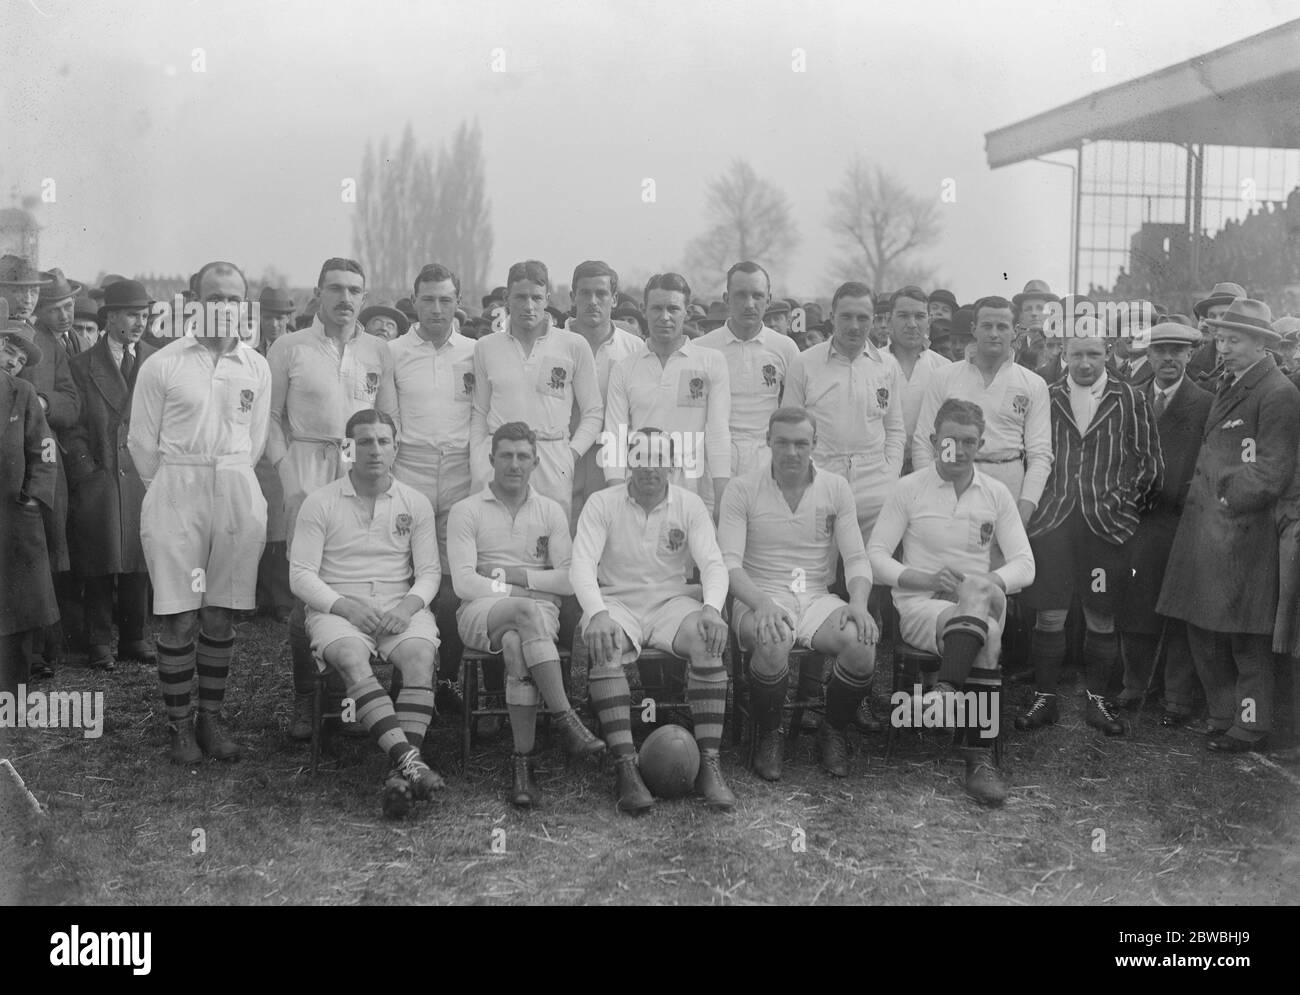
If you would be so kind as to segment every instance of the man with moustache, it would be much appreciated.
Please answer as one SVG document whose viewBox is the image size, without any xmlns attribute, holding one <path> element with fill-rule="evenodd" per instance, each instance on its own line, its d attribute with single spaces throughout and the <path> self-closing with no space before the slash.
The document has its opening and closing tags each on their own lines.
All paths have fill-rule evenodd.
<svg viewBox="0 0 1300 995">
<path fill-rule="evenodd" d="M 847 282 L 836 290 L 831 304 L 832 338 L 801 353 L 792 365 L 787 381 L 785 405 L 806 408 L 818 425 L 818 440 L 814 456 L 818 467 L 843 476 L 853 489 L 858 524 L 866 545 L 888 490 L 899 477 L 905 452 L 905 436 L 902 400 L 902 375 L 896 360 L 868 339 L 875 311 L 870 289 L 860 282 Z"/>
<path fill-rule="evenodd" d="M 901 390 L 905 437 L 905 452 L 902 473 L 906 475 L 912 471 L 911 446 L 925 392 L 936 371 L 950 365 L 950 361 L 927 346 L 930 322 L 927 295 L 918 287 L 910 285 L 894 292 L 890 299 L 890 352 L 901 370 Z"/>
<path fill-rule="evenodd" d="M 81 287 L 66 280 L 60 270 L 36 273 L 25 259 L 7 255 L 0 260 L 0 292 L 10 301 L 11 315 L 34 325 L 36 342 L 44 357 L 44 362 L 26 367 L 19 375 L 33 385 L 56 443 L 56 488 L 53 504 L 42 508 L 48 557 L 62 617 L 34 636 L 30 660 L 31 677 L 39 679 L 51 676 L 65 654 L 65 635 L 62 621 L 70 621 L 79 614 L 80 596 L 71 574 L 66 532 L 68 504 L 64 435 L 75 426 L 80 410 L 80 399 L 68 365 L 73 346 L 69 343 L 75 295 Z"/>
<path fill-rule="evenodd" d="M 1268 350 L 1281 337 L 1271 328 L 1272 314 L 1264 302 L 1243 298 L 1232 301 L 1220 316 L 1205 320 L 1215 331 L 1226 369 L 1209 412 L 1195 470 L 1167 564 L 1166 578 L 1155 610 L 1186 623 L 1193 662 L 1206 692 L 1211 751 L 1228 754 L 1263 749 L 1271 728 L 1274 684 L 1272 642 L 1279 592 L 1279 543 L 1274 511 L 1293 481 L 1300 430 L 1300 393 L 1278 369 Z"/>
<path fill-rule="evenodd" d="M 214 759 L 237 760 L 242 750 L 223 729 L 221 713 L 235 643 L 234 612 L 254 608 L 257 565 L 266 537 L 266 506 L 252 470 L 268 439 L 271 378 L 268 362 L 242 340 L 238 313 L 249 291 L 242 271 L 227 261 L 207 262 L 197 273 L 198 300 L 206 310 L 194 332 L 178 339 L 135 369 L 128 440 L 129 456 L 147 489 L 141 508 L 141 542 L 154 593 L 153 613 L 163 618 L 157 649 L 160 683 L 170 727 L 170 759 L 176 763 L 196 763 L 205 754 Z M 198 719 L 190 710 L 197 669 Z"/>
<path fill-rule="evenodd" d="M 1139 707 L 1151 682 L 1162 632 L 1165 657 L 1163 727 L 1181 726 L 1191 718 L 1197 680 L 1192 661 L 1185 621 L 1158 615 L 1156 609 L 1172 545 L 1188 494 L 1213 396 L 1193 383 L 1184 373 L 1194 347 L 1201 342 L 1197 330 L 1174 322 L 1162 322 L 1151 328 L 1148 357 L 1154 377 L 1141 391 L 1152 411 L 1165 468 L 1161 489 L 1144 513 L 1129 545 L 1130 577 L 1127 596 L 1121 601 L 1117 618 L 1124 664 L 1124 689 L 1118 700 L 1122 708 Z"/>
<path fill-rule="evenodd" d="M 1012 361 L 1013 305 L 999 296 L 983 297 L 973 306 L 972 323 L 975 347 L 972 357 L 936 370 L 922 401 L 913 438 L 912 453 L 915 469 L 923 469 L 933 462 L 932 448 L 922 430 L 933 422 L 944 399 L 956 398 L 980 404 L 986 423 L 982 445 L 975 458 L 981 471 L 1004 483 L 1016 499 L 1022 522 L 1027 523 L 1038 504 L 1052 466 L 1052 436 L 1047 385 L 1042 378 Z"/>
<path fill-rule="evenodd" d="M 83 588 L 83 609 L 89 667 L 112 671 L 117 661 L 130 659 L 155 667 L 159 661 L 146 636 L 149 576 L 140 537 L 140 515 L 146 489 L 127 451 L 131 394 L 141 364 L 156 352 L 141 340 L 150 319 L 153 302 L 143 284 L 128 279 L 108 286 L 100 312 L 106 333 L 92 348 L 73 357 L 70 367 L 82 401 L 78 424 L 67 434 L 67 472 L 70 490 L 69 539 L 73 569 Z M 111 646 L 114 617 L 120 629 L 116 657 Z"/>
<path fill-rule="evenodd" d="M 30 324 L 8 318 L 9 299 L 0 298 L 0 401 L 0 410 L 9 415 L 0 425 L 0 591 L 6 595 L 0 603 L 0 691 L 14 693 L 29 680 L 30 657 L 26 649 L 34 633 L 58 620 L 58 609 L 48 561 L 41 511 L 53 505 L 57 470 L 52 458 L 54 443 L 34 387 L 17 376 L 27 366 L 36 366 L 45 361 Z"/>
<path fill-rule="evenodd" d="M 800 352 L 792 340 L 763 325 L 763 313 L 770 299 L 770 277 L 762 267 L 751 261 L 743 261 L 732 266 L 727 274 L 724 301 L 728 309 L 728 319 L 724 325 L 700 337 L 696 344 L 721 352 L 727 364 L 731 399 L 730 407 L 731 461 L 729 476 L 734 479 L 768 463 L 771 457 L 766 442 L 769 417 L 779 406 L 789 368 Z"/>
<path fill-rule="evenodd" d="M 283 489 L 287 544 L 292 545 L 294 524 L 301 504 L 312 491 L 346 474 L 351 457 L 343 430 L 349 415 L 366 408 L 380 409 L 400 425 L 390 350 L 384 341 L 364 333 L 357 319 L 366 295 L 365 273 L 355 260 L 335 257 L 324 261 L 317 282 L 318 313 L 311 326 L 282 336 L 271 348 L 268 357 L 271 381 L 269 434 L 265 454 L 278 473 Z M 299 740 L 310 739 L 311 696 L 315 686 L 315 666 L 305 625 L 305 604 L 296 598 L 289 620 L 289 639 L 295 691 L 295 705 L 290 737 Z"/>
<path fill-rule="evenodd" d="M 456 613 L 460 602 L 453 588 L 447 541 L 448 517 L 453 506 L 471 493 L 469 430 L 474 390 L 473 357 L 475 341 L 463 334 L 455 315 L 461 301 L 460 277 L 441 263 L 425 264 L 414 279 L 412 300 L 418 321 L 390 345 L 397 405 L 403 432 L 393 469 L 394 478 L 424 494 L 434 508 L 439 558 L 443 573 L 436 598 L 430 608 L 438 624 L 440 637 L 438 678 L 434 702 L 437 712 L 459 713 L 463 705 L 454 687 L 459 674 L 463 647 L 456 623 Z"/>
<path fill-rule="evenodd" d="M 610 375 L 613 367 L 627 357 L 644 349 L 644 338 L 617 325 L 612 318 L 618 293 L 618 275 L 606 262 L 598 260 L 586 260 L 575 268 L 571 284 L 571 300 L 574 313 L 565 328 L 582 336 L 591 349 L 602 402 L 607 402 Z M 575 464 L 571 521 L 574 529 L 582 509 L 590 495 L 607 484 L 599 456 L 602 447 L 599 439 Z M 580 413 L 575 410 L 571 418 L 570 433 L 577 432 L 581 419 Z"/>
<path fill-rule="evenodd" d="M 640 349 L 614 365 L 610 374 L 603 441 L 607 449 L 601 458 L 610 484 L 627 477 L 622 448 L 631 431 L 652 424 L 682 442 L 673 452 L 682 473 L 673 474 L 676 480 L 705 500 L 716 520 L 731 471 L 730 376 L 726 360 L 719 351 L 686 338 L 683 329 L 692 291 L 681 274 L 667 273 L 652 275 L 645 288 L 645 311 L 649 325 L 649 337 Z M 703 438 L 703 452 L 697 442 Z"/>
<path fill-rule="evenodd" d="M 1082 652 L 1088 681 L 1086 723 L 1112 737 L 1126 731 L 1106 694 L 1118 652 L 1115 616 L 1129 577 L 1126 546 L 1162 483 L 1163 465 L 1160 442 L 1145 400 L 1129 384 L 1106 375 L 1106 345 L 1093 318 L 1077 323 L 1065 346 L 1067 377 L 1049 388 L 1054 461 L 1041 501 L 1027 527 L 1036 563 L 1043 566 L 1024 595 L 1025 604 L 1037 612 L 1031 643 L 1036 695 L 1029 708 L 1015 720 L 1018 730 L 1036 729 L 1058 720 L 1057 684 L 1066 647 L 1064 623 L 1076 593 L 1082 604 L 1086 628 Z"/>
<path fill-rule="evenodd" d="M 472 491 L 486 486 L 490 476 L 490 434 L 507 421 L 523 421 L 537 434 L 538 464 L 531 483 L 540 493 L 557 500 L 568 514 L 572 506 L 574 467 L 596 440 L 604 412 L 591 348 L 580 335 L 555 325 L 546 309 L 551 289 L 547 267 L 539 260 L 528 260 L 511 265 L 507 279 L 508 326 L 505 334 L 488 335 L 476 342 L 473 357 L 474 392 L 469 431 Z M 577 430 L 570 432 L 575 404 L 580 412 Z"/>
</svg>

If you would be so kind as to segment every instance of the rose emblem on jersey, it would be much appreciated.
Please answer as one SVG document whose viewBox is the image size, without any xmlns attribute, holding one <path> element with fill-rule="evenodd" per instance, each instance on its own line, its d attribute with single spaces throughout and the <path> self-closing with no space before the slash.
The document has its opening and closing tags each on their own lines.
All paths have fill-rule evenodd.
<svg viewBox="0 0 1300 995">
<path fill-rule="evenodd" d="M 254 399 L 254 393 L 252 390 L 244 389 L 240 391 L 240 413 L 250 413 Z"/>
<path fill-rule="evenodd" d="M 1013 411 L 1018 415 L 1024 415 L 1027 411 L 1029 400 L 1028 396 L 1024 394 L 1016 394 L 1013 399 Z"/>
<path fill-rule="evenodd" d="M 878 388 L 876 392 L 876 397 L 879 408 L 883 409 L 887 409 L 889 404 L 889 392 L 888 388 Z"/>
<path fill-rule="evenodd" d="M 667 544 L 669 552 L 677 552 L 682 548 L 685 542 L 685 534 L 683 530 L 679 528 L 669 528 L 667 535 Z"/>
<path fill-rule="evenodd" d="M 777 381 L 776 367 L 772 364 L 764 364 L 761 369 L 764 385 L 768 387 L 775 386 Z"/>
<path fill-rule="evenodd" d="M 534 552 L 534 558 L 541 561 L 545 561 L 549 554 L 549 536 L 540 536 L 537 540 Z"/>
<path fill-rule="evenodd" d="M 562 390 L 566 387 L 567 371 L 564 367 L 552 367 L 550 374 L 550 387 L 554 390 Z"/>
<path fill-rule="evenodd" d="M 462 382 L 465 395 L 472 395 L 475 385 L 475 375 L 471 372 L 463 373 Z"/>
<path fill-rule="evenodd" d="M 994 531 L 994 523 L 991 521 L 981 522 L 979 531 L 980 543 L 981 546 L 988 546 L 993 537 Z"/>
<path fill-rule="evenodd" d="M 395 516 L 395 534 L 399 536 L 408 536 L 411 530 L 412 518 L 410 514 L 402 513 Z"/>
<path fill-rule="evenodd" d="M 373 396 L 377 394 L 379 383 L 379 374 L 376 372 L 367 372 L 365 378 L 365 388 L 367 395 Z"/>
<path fill-rule="evenodd" d="M 704 388 L 704 378 L 696 377 L 690 379 L 688 387 L 689 387 L 690 396 L 692 400 L 697 400 L 703 398 Z"/>
</svg>

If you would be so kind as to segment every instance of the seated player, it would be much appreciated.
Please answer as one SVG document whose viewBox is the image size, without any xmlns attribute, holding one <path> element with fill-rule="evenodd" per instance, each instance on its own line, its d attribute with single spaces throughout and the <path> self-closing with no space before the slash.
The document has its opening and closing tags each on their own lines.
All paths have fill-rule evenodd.
<svg viewBox="0 0 1300 995">
<path fill-rule="evenodd" d="M 355 703 L 356 718 L 393 762 L 384 786 L 383 809 L 387 817 L 404 817 L 415 799 L 425 800 L 446 784 L 421 758 L 420 747 L 434 711 L 433 672 L 439 638 L 433 616 L 427 609 L 439 589 L 440 575 L 435 518 L 429 499 L 390 476 L 396 453 L 394 421 L 384 412 L 363 408 L 348 418 L 344 439 L 352 440 L 353 464 L 346 475 L 309 493 L 299 512 L 290 554 L 290 589 L 307 605 L 306 626 L 313 654 L 343 677 L 348 698 Z M 394 705 L 371 669 L 371 658 L 376 652 L 399 670 L 402 684 Z"/>
<path fill-rule="evenodd" d="M 930 440 L 935 462 L 898 481 L 887 499 L 867 547 L 873 574 L 880 583 L 890 585 L 899 617 L 899 635 L 907 644 L 942 656 L 934 693 L 951 694 L 962 685 L 968 702 L 977 701 L 968 692 L 1000 694 L 1001 682 L 998 659 L 1007 596 L 1032 583 L 1035 573 L 1034 558 L 1013 495 L 1005 485 L 975 468 L 975 457 L 983 441 L 984 417 L 981 407 L 972 402 L 949 398 L 940 405 Z M 983 804 L 995 806 L 1004 802 L 1007 788 L 991 763 L 988 731 L 968 721 L 964 750 L 967 793 Z M 990 572 L 990 552 L 995 542 L 1005 558 L 1005 564 Z M 977 713 L 997 716 L 996 697 L 990 710 Z M 893 554 L 902 541 L 902 562 Z"/>
<path fill-rule="evenodd" d="M 616 765 L 618 809 L 632 814 L 649 809 L 654 800 L 640 777 L 631 733 L 630 691 L 622 664 L 636 661 L 644 645 L 689 660 L 687 690 L 701 762 L 695 789 L 714 810 L 732 810 L 736 800 L 722 776 L 719 753 L 726 702 L 728 676 L 722 661 L 728 631 L 720 613 L 727 593 L 727 572 L 715 537 L 711 515 L 697 494 L 669 483 L 675 456 L 672 438 L 656 427 L 633 430 L 628 441 L 628 480 L 591 494 L 579 518 L 570 573 L 575 592 L 584 613 L 579 625 L 590 657 L 589 694 Z M 693 564 L 699 566 L 702 588 L 686 582 Z"/>
<path fill-rule="evenodd" d="M 870 686 L 878 632 L 867 607 L 873 581 L 857 520 L 854 493 L 845 478 L 812 466 L 817 425 L 804 408 L 783 407 L 771 413 L 765 440 L 772 453 L 771 463 L 735 479 L 724 495 L 718 537 L 736 601 L 732 623 L 744 649 L 752 651 L 750 666 L 752 712 L 759 741 L 754 768 L 764 780 L 779 780 L 782 760 L 781 717 L 789 679 L 788 656 L 796 645 L 836 658 L 826 698 L 826 713 L 816 733 L 822 767 L 837 778 L 848 775 L 846 729 Z M 827 592 L 835 576 L 837 556 L 843 557 L 850 604 Z"/>
<path fill-rule="evenodd" d="M 567 699 L 556 643 L 561 597 L 572 593 L 569 572 L 571 549 L 567 515 L 559 503 L 533 490 L 528 483 L 537 462 L 536 438 L 524 422 L 507 422 L 494 431 L 490 458 L 493 475 L 488 487 L 453 505 L 449 516 L 447 545 L 452 581 L 461 604 L 457 612 L 458 629 L 466 647 L 503 655 L 506 672 L 505 696 L 514 740 L 512 804 L 527 808 L 541 803 L 541 793 L 531 776 L 536 712 L 541 699 L 558 719 L 568 753 L 585 757 L 603 752 L 606 745 L 584 726 Z"/>
</svg>

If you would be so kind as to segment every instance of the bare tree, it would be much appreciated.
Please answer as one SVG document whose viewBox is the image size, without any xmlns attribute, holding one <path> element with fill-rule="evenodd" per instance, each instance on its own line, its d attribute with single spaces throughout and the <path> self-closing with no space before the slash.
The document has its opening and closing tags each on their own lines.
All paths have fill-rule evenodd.
<svg viewBox="0 0 1300 995">
<path fill-rule="evenodd" d="M 353 226 L 353 252 L 366 270 L 373 299 L 402 297 L 408 293 L 411 282 L 423 264 L 440 261 L 461 275 L 463 292 L 471 296 L 484 285 L 492 244 L 489 203 L 484 199 L 485 173 L 480 128 L 462 123 L 455 135 L 449 152 L 445 144 L 439 152 L 436 169 L 431 151 L 418 146 L 409 122 L 396 149 L 390 153 L 387 137 L 381 141 L 377 154 L 368 143 L 363 158 Z"/>
<path fill-rule="evenodd" d="M 490 220 L 491 203 L 485 197 L 485 162 L 482 150 L 482 135 L 476 120 L 472 127 L 462 122 L 454 137 L 450 152 L 444 147 L 439 154 L 436 180 L 437 221 L 433 233 L 433 258 L 452 269 L 461 279 L 462 293 L 471 301 L 488 290 L 488 272 L 493 244 L 493 233 Z"/>
<path fill-rule="evenodd" d="M 730 265 L 743 260 L 755 260 L 771 272 L 779 272 L 790 254 L 799 243 L 799 233 L 793 218 L 789 200 L 781 190 L 758 176 L 746 161 L 738 158 L 731 163 L 726 172 L 709 183 L 706 208 L 710 227 L 687 244 L 685 266 L 701 287 L 719 286 Z"/>
<path fill-rule="evenodd" d="M 925 284 L 933 278 L 933 270 L 916 258 L 916 253 L 936 242 L 941 229 L 936 202 L 911 194 L 895 176 L 857 156 L 850 163 L 840 186 L 830 193 L 831 212 L 827 224 L 847 253 L 838 266 L 842 278 L 863 279 L 876 291 L 897 289 L 900 279 Z"/>
</svg>

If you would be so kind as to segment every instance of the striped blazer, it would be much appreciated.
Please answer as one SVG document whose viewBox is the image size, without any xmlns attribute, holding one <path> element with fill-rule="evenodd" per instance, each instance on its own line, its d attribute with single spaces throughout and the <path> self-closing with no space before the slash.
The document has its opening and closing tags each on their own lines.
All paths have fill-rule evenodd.
<svg viewBox="0 0 1300 995">
<path fill-rule="evenodd" d="M 1027 530 L 1031 538 L 1059 527 L 1077 506 L 1092 532 L 1115 545 L 1121 545 L 1133 535 L 1141 516 L 1161 490 L 1163 475 L 1163 458 L 1154 417 L 1143 396 L 1130 385 L 1109 376 L 1091 423 L 1082 431 L 1074 422 L 1066 376 L 1048 388 L 1054 459 L 1048 482 Z"/>
</svg>

